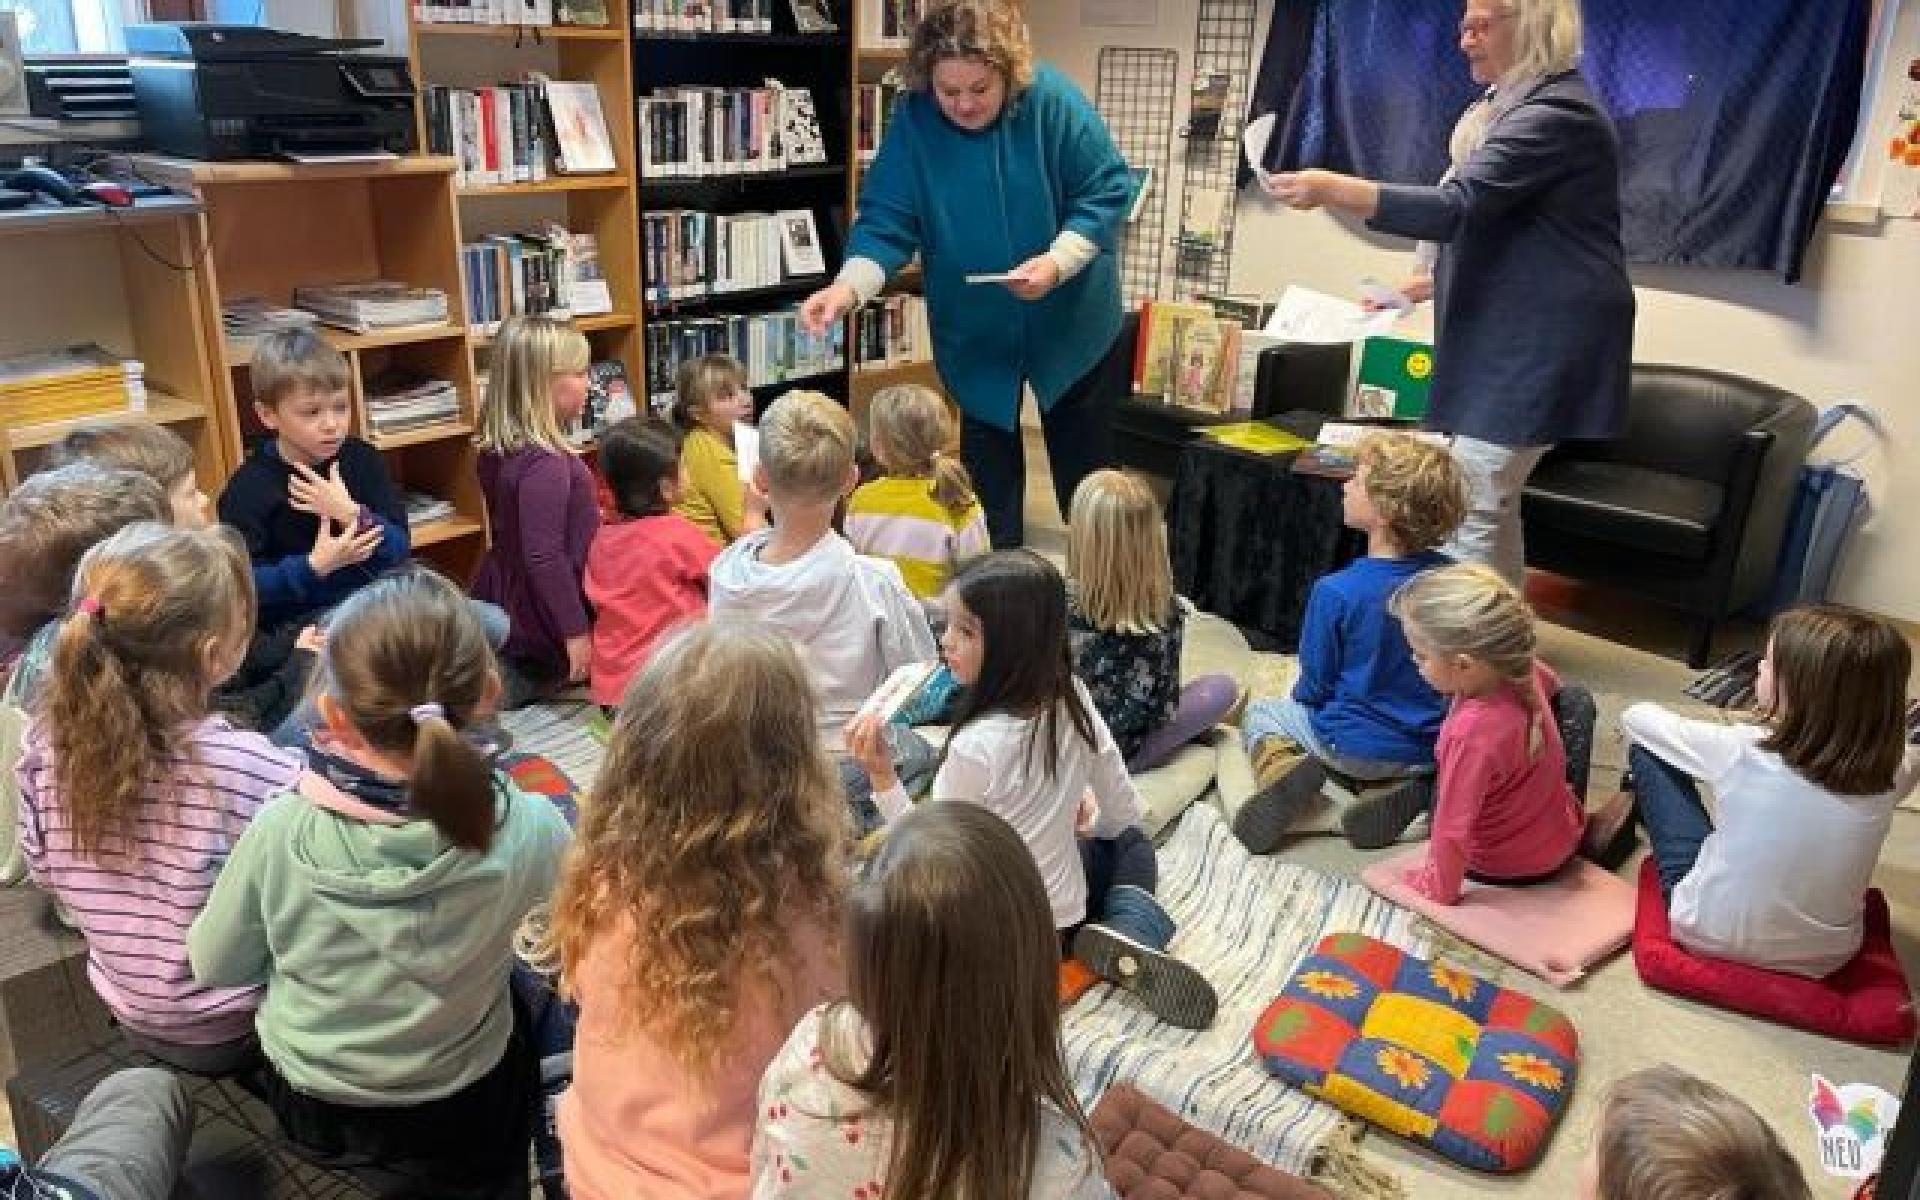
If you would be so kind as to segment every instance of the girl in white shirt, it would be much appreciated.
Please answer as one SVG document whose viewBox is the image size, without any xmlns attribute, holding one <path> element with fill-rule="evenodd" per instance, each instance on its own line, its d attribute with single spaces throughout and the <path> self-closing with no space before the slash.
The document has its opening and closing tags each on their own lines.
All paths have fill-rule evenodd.
<svg viewBox="0 0 1920 1200">
<path fill-rule="evenodd" d="M 1158 870 L 1152 846 L 1140 826 L 1141 804 L 1119 749 L 1073 670 L 1068 643 L 1066 584 L 1055 566 L 1030 551 L 1002 551 L 975 558 L 956 573 L 945 595 L 948 623 L 940 641 L 946 666 L 964 690 L 929 794 L 934 798 L 972 801 L 998 814 L 1020 834 L 1039 868 L 1063 942 L 1093 973 L 1130 991 L 1166 1022 L 1190 1028 L 1207 1028 L 1218 1004 L 1212 988 L 1195 970 L 1164 952 L 1175 926 L 1153 895 Z M 859 713 L 846 729 L 847 749 L 866 769 L 880 813 L 890 822 L 911 807 L 887 750 L 878 713 Z"/>
<path fill-rule="evenodd" d="M 1913 788 L 1919 763 L 1905 745 L 1904 706 L 1912 653 L 1900 632 L 1880 618 L 1841 606 L 1819 605 L 1786 611 L 1774 621 L 1756 687 L 1763 723 L 1734 725 L 1686 719 L 1652 702 L 1632 705 L 1621 718 L 1629 740 L 1634 813 L 1647 831 L 1677 943 L 1701 954 L 1809 977 L 1824 977 L 1851 960 L 1863 941 L 1863 898 L 1898 802 Z M 1699 795 L 1702 780 L 1715 791 L 1717 812 L 1710 817 Z"/>
<path fill-rule="evenodd" d="M 900 818 L 847 903 L 848 1000 L 817 1007 L 803 1017 L 761 1078 L 752 1159 L 754 1200 L 794 1197 L 966 1196 L 970 1200 L 1106 1200 L 1112 1195 L 1102 1175 L 1097 1147 L 1063 1061 L 1055 983 L 1058 948 L 1046 894 L 1031 857 L 1008 824 L 975 804 L 932 802 Z"/>
</svg>

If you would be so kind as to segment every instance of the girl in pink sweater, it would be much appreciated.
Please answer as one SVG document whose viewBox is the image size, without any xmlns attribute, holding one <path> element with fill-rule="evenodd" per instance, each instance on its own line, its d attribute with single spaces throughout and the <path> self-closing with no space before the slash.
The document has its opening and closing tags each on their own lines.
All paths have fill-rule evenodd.
<svg viewBox="0 0 1920 1200">
<path fill-rule="evenodd" d="M 1563 867 L 1578 850 L 1584 824 L 1583 807 L 1567 781 L 1567 752 L 1548 701 L 1561 687 L 1552 671 L 1536 659 L 1533 617 L 1524 600 L 1493 570 L 1478 564 L 1459 564 L 1422 573 L 1396 592 L 1388 607 L 1401 622 L 1417 668 L 1435 691 L 1454 697 L 1437 739 L 1431 840 L 1425 862 L 1409 873 L 1408 884 L 1440 904 L 1457 903 L 1465 880 L 1514 885 L 1542 882 Z"/>
<path fill-rule="evenodd" d="M 845 889 L 846 817 L 838 776 L 817 735 L 817 702 L 798 654 L 785 639 L 761 626 L 721 623 L 688 626 L 662 640 L 625 695 L 598 781 L 587 803 L 552 911 L 564 985 L 579 1002 L 572 1082 L 557 1111 L 568 1187 L 575 1200 L 745 1200 L 759 1078 L 802 1015 L 845 992 L 838 941 Z"/>
</svg>

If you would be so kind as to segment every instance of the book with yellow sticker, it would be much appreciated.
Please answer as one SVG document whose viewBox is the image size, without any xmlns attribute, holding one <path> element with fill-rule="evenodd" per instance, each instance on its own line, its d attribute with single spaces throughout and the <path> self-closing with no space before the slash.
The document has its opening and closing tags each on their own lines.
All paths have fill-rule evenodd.
<svg viewBox="0 0 1920 1200">
<path fill-rule="evenodd" d="M 1364 341 L 1356 377 L 1354 416 L 1420 419 L 1426 415 L 1435 360 L 1432 345 L 1420 340 L 1377 335 Z"/>
</svg>

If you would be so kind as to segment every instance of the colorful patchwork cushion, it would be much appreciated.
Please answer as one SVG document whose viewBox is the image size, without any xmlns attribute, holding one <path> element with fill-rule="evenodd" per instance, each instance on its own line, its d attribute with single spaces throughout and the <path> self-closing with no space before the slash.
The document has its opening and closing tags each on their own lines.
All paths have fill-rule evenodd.
<svg viewBox="0 0 1920 1200">
<path fill-rule="evenodd" d="M 1906 1044 L 1917 1029 L 1910 990 L 1891 940 L 1890 915 L 1885 898 L 1877 888 L 1865 895 L 1863 945 L 1853 959 L 1825 979 L 1811 979 L 1691 953 L 1672 941 L 1669 919 L 1655 867 L 1650 859 L 1643 865 L 1633 943 L 1634 964 L 1645 984 L 1676 995 L 1850 1041 L 1894 1045 Z"/>
<path fill-rule="evenodd" d="M 1255 1050 L 1275 1075 L 1355 1116 L 1420 1143 L 1464 1167 L 1511 1173 L 1533 1164 L 1569 1098 L 1578 1062 L 1578 1034 L 1558 1010 L 1442 962 L 1432 962 L 1359 933 L 1330 934 L 1299 964 L 1285 989 L 1254 1025 Z"/>
</svg>

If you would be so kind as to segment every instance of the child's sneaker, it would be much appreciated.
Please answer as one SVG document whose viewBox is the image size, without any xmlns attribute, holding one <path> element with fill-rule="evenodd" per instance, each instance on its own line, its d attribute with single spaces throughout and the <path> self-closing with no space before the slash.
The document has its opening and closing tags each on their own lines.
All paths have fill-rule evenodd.
<svg viewBox="0 0 1920 1200">
<path fill-rule="evenodd" d="M 1073 956 L 1101 978 L 1129 992 L 1150 1011 L 1170 1025 L 1197 1030 L 1211 1026 L 1219 1004 L 1214 989 L 1195 969 L 1165 952 L 1138 941 L 1104 924 L 1083 925 L 1073 938 Z"/>
<path fill-rule="evenodd" d="M 1581 856 L 1609 871 L 1616 871 L 1628 858 L 1638 842 L 1635 826 L 1635 794 L 1629 790 L 1621 790 L 1587 814 L 1580 849 Z"/>
<path fill-rule="evenodd" d="M 1261 787 L 1233 816 L 1232 831 L 1251 854 L 1270 853 L 1290 830 L 1300 824 L 1312 811 L 1328 778 L 1324 766 L 1289 738 L 1274 736 L 1260 739 L 1251 756 L 1256 780 Z"/>
<path fill-rule="evenodd" d="M 1352 846 L 1364 850 L 1382 849 L 1397 842 L 1407 829 L 1432 804 L 1435 776 L 1428 774 L 1411 778 L 1383 791 L 1376 791 L 1362 796 L 1343 810 L 1340 817 L 1342 830 Z"/>
</svg>

